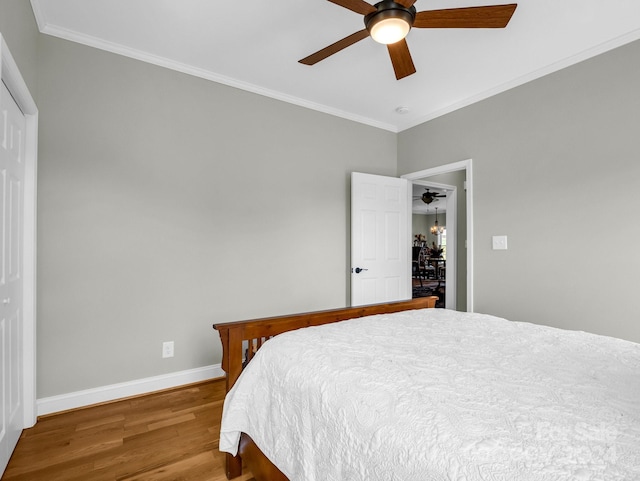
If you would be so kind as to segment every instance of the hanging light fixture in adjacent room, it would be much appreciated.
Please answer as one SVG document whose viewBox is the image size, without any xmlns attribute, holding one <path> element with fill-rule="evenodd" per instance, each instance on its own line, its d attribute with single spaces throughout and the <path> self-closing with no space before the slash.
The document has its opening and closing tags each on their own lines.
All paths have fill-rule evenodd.
<svg viewBox="0 0 640 481">
<path fill-rule="evenodd" d="M 430 230 L 431 234 L 436 235 L 444 233 L 444 228 L 439 226 L 438 221 L 437 212 L 438 208 L 437 207 L 435 208 L 436 212 L 435 216 L 436 216 L 434 227 L 433 225 Z"/>
</svg>

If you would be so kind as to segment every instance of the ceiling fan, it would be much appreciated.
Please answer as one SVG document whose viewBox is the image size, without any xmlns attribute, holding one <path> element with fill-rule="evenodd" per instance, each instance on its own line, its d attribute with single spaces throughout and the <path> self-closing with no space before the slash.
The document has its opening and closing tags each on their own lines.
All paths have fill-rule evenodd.
<svg viewBox="0 0 640 481">
<path fill-rule="evenodd" d="M 415 0 L 384 0 L 373 5 L 361 0 L 328 0 L 331 2 L 364 16 L 365 28 L 346 37 L 298 61 L 306 65 L 313 65 L 369 36 L 376 41 L 387 45 L 397 81 L 416 72 L 405 38 L 412 27 L 419 28 L 504 28 L 510 20 L 518 4 L 494 5 L 422 11 L 417 12 L 414 6 Z"/>
<path fill-rule="evenodd" d="M 420 198 L 423 202 L 427 204 L 431 204 L 434 200 L 436 201 L 441 197 L 446 197 L 446 194 L 439 194 L 435 192 L 430 192 L 430 188 L 426 188 L 426 192 L 423 193 L 422 196 L 416 197 L 413 198 Z"/>
</svg>

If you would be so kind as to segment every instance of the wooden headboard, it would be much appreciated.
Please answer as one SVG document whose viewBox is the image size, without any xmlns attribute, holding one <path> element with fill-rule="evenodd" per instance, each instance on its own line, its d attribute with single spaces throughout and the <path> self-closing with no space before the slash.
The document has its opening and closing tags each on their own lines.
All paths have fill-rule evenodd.
<svg viewBox="0 0 640 481">
<path fill-rule="evenodd" d="M 246 365 L 265 341 L 281 333 L 305 327 L 314 326 L 377 314 L 383 314 L 415 309 L 434 308 L 438 297 L 432 296 L 403 301 L 355 307 L 351 307 L 266 318 L 216 324 L 212 326 L 219 332 L 223 349 L 222 368 L 226 373 L 226 389 L 227 393 L 232 388 Z M 234 457 L 227 453 L 226 460 L 226 473 L 229 480 L 242 474 L 242 460 L 240 455 Z M 287 479 L 280 473 L 281 477 L 275 477 L 277 469 L 273 467 L 274 473 L 261 478 L 272 481 L 278 479 Z M 241 454 L 246 458 L 250 452 L 243 450 L 241 445 Z M 263 455 L 262 463 L 271 464 Z M 244 350 L 247 356 L 242 356 Z"/>
</svg>

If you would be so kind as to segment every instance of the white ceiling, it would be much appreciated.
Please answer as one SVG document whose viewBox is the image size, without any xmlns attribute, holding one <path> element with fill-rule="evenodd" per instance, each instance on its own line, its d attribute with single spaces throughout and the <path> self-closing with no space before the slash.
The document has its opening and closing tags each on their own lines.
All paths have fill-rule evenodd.
<svg viewBox="0 0 640 481">
<path fill-rule="evenodd" d="M 85 44 L 395 132 L 400 131 L 613 48 L 640 38 L 640 0 L 517 0 L 518 8 L 506 29 L 457 29 L 439 30 L 413 29 L 406 38 L 418 73 L 397 81 L 385 47 L 367 38 L 311 67 L 299 64 L 298 60 L 364 27 L 362 16 L 325 0 L 260 0 L 230 1 L 208 0 L 30 0 L 41 32 Z M 416 0 L 417 11 L 443 8 L 508 3 L 483 0 Z M 409 108 L 408 114 L 396 113 L 398 107 Z"/>
</svg>

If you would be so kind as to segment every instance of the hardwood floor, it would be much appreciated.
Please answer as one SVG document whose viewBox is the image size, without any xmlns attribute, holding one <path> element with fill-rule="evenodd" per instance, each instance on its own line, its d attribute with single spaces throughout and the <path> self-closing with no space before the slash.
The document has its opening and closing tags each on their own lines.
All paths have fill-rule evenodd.
<svg viewBox="0 0 640 481">
<path fill-rule="evenodd" d="M 178 481 L 225 481 L 224 455 L 218 451 L 220 421 L 225 390 L 224 380 L 215 380 L 181 388 L 49 416 L 40 419 L 34 427 L 24 431 L 1 481 Z M 252 474 L 246 473 L 237 481 L 253 481 Z"/>
</svg>

